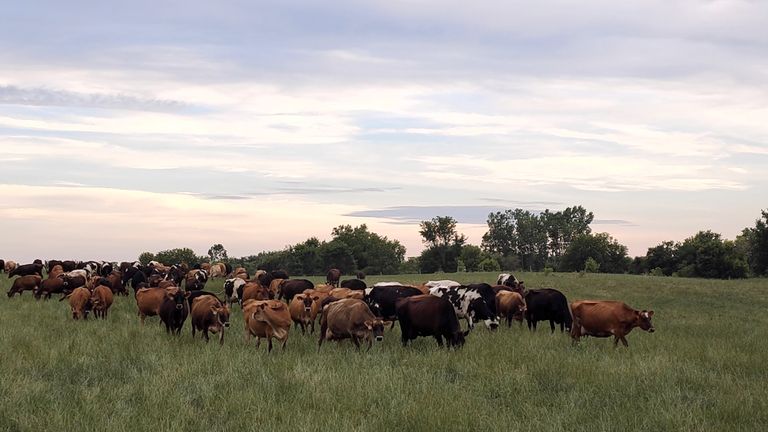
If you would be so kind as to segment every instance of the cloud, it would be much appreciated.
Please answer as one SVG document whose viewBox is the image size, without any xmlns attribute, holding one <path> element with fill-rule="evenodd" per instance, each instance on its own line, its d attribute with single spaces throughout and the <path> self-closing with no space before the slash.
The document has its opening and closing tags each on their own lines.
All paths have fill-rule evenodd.
<svg viewBox="0 0 768 432">
<path fill-rule="evenodd" d="M 448 205 L 444 206 L 398 206 L 381 209 L 363 210 L 356 211 L 345 214 L 345 216 L 354 217 L 373 218 L 388 219 L 392 223 L 416 224 L 425 220 L 429 220 L 437 216 L 451 216 L 460 223 L 471 224 L 485 224 L 489 213 L 504 210 L 503 208 L 487 206 L 459 205 Z"/>
<path fill-rule="evenodd" d="M 42 88 L 22 88 L 12 85 L 0 86 L 0 104 L 40 106 L 77 107 L 115 109 L 168 112 L 180 111 L 188 107 L 183 102 L 169 100 L 145 99 L 122 94 L 79 93 L 75 92 Z"/>
</svg>

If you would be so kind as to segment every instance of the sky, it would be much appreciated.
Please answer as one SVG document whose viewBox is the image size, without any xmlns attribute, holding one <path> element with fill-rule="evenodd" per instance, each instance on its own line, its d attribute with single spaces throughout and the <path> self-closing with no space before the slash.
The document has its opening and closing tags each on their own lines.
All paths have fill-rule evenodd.
<svg viewBox="0 0 768 432">
<path fill-rule="evenodd" d="M 231 256 L 243 256 L 300 242 L 311 236 L 328 239 L 334 226 L 367 224 L 371 230 L 403 242 L 410 257 L 423 249 L 417 222 L 441 215 L 454 216 L 471 243 L 480 244 L 488 213 L 513 207 L 542 212 L 580 204 L 595 213 L 594 232 L 608 232 L 638 256 L 663 240 L 681 240 L 707 228 L 733 239 L 744 227 L 753 226 L 768 201 L 768 2 L 727 0 L 527 1 L 230 1 L 222 2 L 137 0 L 130 2 L 0 1 L 0 227 L 0 257 L 25 262 L 35 258 L 131 260 L 143 252 L 187 246 L 204 255 L 213 243 L 223 243 Z"/>
</svg>

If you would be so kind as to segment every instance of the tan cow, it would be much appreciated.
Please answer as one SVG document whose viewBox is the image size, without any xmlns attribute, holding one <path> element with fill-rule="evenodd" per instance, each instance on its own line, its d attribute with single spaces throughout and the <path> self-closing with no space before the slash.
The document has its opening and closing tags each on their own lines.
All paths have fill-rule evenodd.
<svg viewBox="0 0 768 432">
<path fill-rule="evenodd" d="M 64 273 L 63 268 L 62 266 L 57 264 L 52 268 L 48 274 L 47 279 L 52 279 L 58 277 L 59 275 Z"/>
<path fill-rule="evenodd" d="M 363 300 L 364 298 L 364 291 L 358 290 L 353 290 L 346 288 L 335 288 L 330 291 L 330 296 L 331 296 L 337 299 L 343 299 L 350 298 L 354 299 Z"/>
<path fill-rule="evenodd" d="M 625 337 L 633 328 L 638 327 L 650 333 L 655 331 L 651 319 L 654 314 L 652 310 L 646 310 L 638 311 L 619 301 L 597 301 L 585 300 L 571 303 L 571 308 L 573 319 L 571 334 L 574 343 L 577 343 L 582 336 L 605 337 L 614 336 L 614 346 L 617 346 L 620 340 L 625 347 L 629 347 Z"/>
<path fill-rule="evenodd" d="M 317 310 L 316 302 L 321 299 L 319 296 L 313 296 L 302 293 L 294 296 L 289 305 L 289 311 L 295 326 L 300 326 L 302 330 L 302 334 L 306 334 L 306 328 L 311 326 L 311 333 L 314 333 L 315 325 L 315 321 L 312 312 L 314 305 Z"/>
<path fill-rule="evenodd" d="M 318 350 L 324 339 L 338 340 L 350 337 L 355 345 L 359 350 L 361 340 L 368 342 L 368 349 L 370 350 L 374 338 L 378 341 L 383 340 L 384 322 L 373 314 L 368 306 L 364 301 L 352 298 L 346 298 L 331 303 L 326 306 L 321 317 L 321 326 Z"/>
<path fill-rule="evenodd" d="M 136 300 L 142 325 L 143 325 L 146 317 L 158 315 L 161 306 L 166 297 L 172 299 L 173 297 L 179 289 L 178 287 L 170 287 L 168 288 L 142 288 L 137 291 L 135 295 Z"/>
<path fill-rule="evenodd" d="M 243 310 L 246 321 L 247 339 L 254 335 L 257 339 L 255 347 L 259 347 L 261 338 L 268 338 L 268 352 L 271 352 L 272 346 L 272 337 L 282 342 L 282 349 L 284 350 L 286 345 L 291 323 L 291 316 L 286 304 L 278 300 L 257 301 L 251 300 L 243 304 Z"/>
<path fill-rule="evenodd" d="M 229 307 L 221 302 L 214 296 L 206 295 L 195 298 L 192 304 L 191 316 L 192 326 L 192 336 L 194 339 L 196 330 L 202 331 L 205 342 L 209 341 L 208 333 L 219 333 L 219 342 L 223 345 L 224 333 L 224 329 L 230 326 L 229 318 L 230 314 Z"/>
<path fill-rule="evenodd" d="M 91 295 L 91 301 L 94 314 L 95 317 L 105 319 L 107 318 L 108 311 L 113 302 L 113 294 L 110 287 L 103 285 L 98 285 L 93 291 Z"/>
<path fill-rule="evenodd" d="M 496 310 L 498 318 L 505 318 L 509 328 L 510 327 L 513 319 L 519 322 L 522 327 L 523 316 L 526 310 L 526 304 L 524 298 L 519 293 L 510 291 L 503 290 L 496 293 Z"/>
<path fill-rule="evenodd" d="M 247 300 L 266 300 L 270 299 L 270 293 L 268 289 L 264 287 L 256 281 L 246 283 L 243 287 L 243 297 L 242 299 L 243 303 Z"/>
<path fill-rule="evenodd" d="M 319 291 L 316 289 L 308 289 L 303 292 L 304 295 L 310 296 L 317 299 L 312 303 L 311 309 L 311 313 L 310 318 L 314 323 L 321 311 L 320 306 L 323 299 L 330 296 L 330 291 Z"/>
<path fill-rule="evenodd" d="M 270 298 L 276 298 L 280 292 L 280 288 L 281 284 L 286 280 L 284 279 L 276 278 L 278 279 L 273 279 L 270 283 L 268 289 L 270 292 Z"/>
<path fill-rule="evenodd" d="M 16 269 L 17 265 L 17 263 L 11 260 L 9 260 L 5 262 L 5 264 L 4 269 L 6 273 L 9 273 Z"/>
<path fill-rule="evenodd" d="M 78 320 L 81 318 L 86 320 L 88 314 L 92 307 L 90 299 L 91 299 L 91 293 L 86 287 L 78 287 L 64 298 L 68 298 L 70 307 L 72 312 L 73 319 Z"/>
<path fill-rule="evenodd" d="M 217 277 L 221 277 L 222 278 L 226 276 L 226 268 L 225 264 L 221 263 L 215 263 L 217 264 L 212 264 L 210 270 L 210 277 L 212 278 Z"/>
</svg>

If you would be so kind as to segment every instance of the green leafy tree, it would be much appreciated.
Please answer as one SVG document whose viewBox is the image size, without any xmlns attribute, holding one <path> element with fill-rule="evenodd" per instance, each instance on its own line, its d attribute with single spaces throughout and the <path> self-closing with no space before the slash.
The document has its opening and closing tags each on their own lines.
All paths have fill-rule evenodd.
<svg viewBox="0 0 768 432">
<path fill-rule="evenodd" d="M 416 274 L 420 272 L 421 265 L 419 257 L 410 257 L 406 259 L 401 265 L 399 271 L 396 273 L 403 274 Z"/>
<path fill-rule="evenodd" d="M 573 240 L 579 236 L 591 233 L 590 225 L 594 219 L 594 215 L 581 206 L 567 207 L 564 211 L 552 212 L 545 210 L 541 215 L 541 219 L 546 229 L 549 241 L 548 247 L 549 257 L 555 269 L 559 269 L 560 263 L 563 256 Z"/>
<path fill-rule="evenodd" d="M 471 272 L 475 272 L 480 271 L 480 264 L 486 257 L 481 248 L 477 246 L 473 245 L 464 245 L 461 250 L 460 259 L 465 267 L 465 271 Z"/>
<path fill-rule="evenodd" d="M 678 259 L 678 275 L 686 277 L 721 278 L 738 278 L 747 277 L 748 267 L 745 257 L 739 255 L 736 245 L 733 241 L 723 240 L 720 234 L 708 230 L 699 232 L 695 235 L 686 239 L 677 246 L 676 255 Z"/>
<path fill-rule="evenodd" d="M 222 244 L 215 244 L 210 247 L 208 251 L 208 255 L 210 262 L 214 263 L 219 262 L 226 262 L 228 259 L 227 251 Z"/>
<path fill-rule="evenodd" d="M 357 265 L 357 269 L 369 274 L 390 274 L 397 273 L 405 255 L 406 249 L 398 240 L 390 240 L 386 237 L 369 231 L 367 225 L 363 224 L 356 227 L 349 225 L 341 225 L 332 230 L 333 239 L 341 241 L 348 245 Z"/>
<path fill-rule="evenodd" d="M 427 221 L 420 222 L 420 233 L 423 238 L 424 243 L 430 246 L 421 254 L 422 271 L 429 273 L 441 270 L 447 272 L 456 272 L 458 267 L 458 259 L 461 252 L 461 248 L 466 241 L 466 236 L 457 233 L 456 229 L 457 225 L 457 221 L 453 218 L 449 216 L 439 216 Z M 434 268 L 436 263 L 438 268 Z"/>
<path fill-rule="evenodd" d="M 321 261 L 325 269 L 336 268 L 340 270 L 343 274 L 349 274 L 355 271 L 357 267 L 350 247 L 345 243 L 339 240 L 332 240 L 332 241 L 322 243 L 318 248 L 318 253 Z"/>
<path fill-rule="evenodd" d="M 153 253 L 149 252 L 144 252 L 139 255 L 138 260 L 142 265 L 146 265 L 151 261 L 155 260 L 155 256 Z"/>
<path fill-rule="evenodd" d="M 754 228 L 747 228 L 743 230 L 741 235 L 737 238 L 735 246 L 745 258 L 753 275 L 764 276 L 768 275 L 768 211 L 764 210 L 761 213 L 761 218 L 756 220 Z"/>
<path fill-rule="evenodd" d="M 592 258 L 599 266 L 600 271 L 606 273 L 623 273 L 627 271 L 631 260 L 627 255 L 627 247 L 619 243 L 607 233 L 599 233 L 594 235 L 590 234 L 583 234 L 575 238 L 570 244 L 562 258 L 561 266 L 563 271 L 578 271 L 583 270 L 587 259 Z"/>
<path fill-rule="evenodd" d="M 677 247 L 673 241 L 665 241 L 658 245 L 648 249 L 646 256 L 646 266 L 650 269 L 660 268 L 664 275 L 669 276 L 678 270 L 678 259 L 676 256 L 676 251 Z"/>
<path fill-rule="evenodd" d="M 166 265 L 171 265 L 185 263 L 189 265 L 200 262 L 205 258 L 203 257 L 197 256 L 193 250 L 189 248 L 176 248 L 158 252 L 155 256 L 156 260 Z"/>
<path fill-rule="evenodd" d="M 584 268 L 584 272 L 589 273 L 598 273 L 600 266 L 600 265 L 596 260 L 591 257 L 590 257 L 585 261 Z"/>
</svg>

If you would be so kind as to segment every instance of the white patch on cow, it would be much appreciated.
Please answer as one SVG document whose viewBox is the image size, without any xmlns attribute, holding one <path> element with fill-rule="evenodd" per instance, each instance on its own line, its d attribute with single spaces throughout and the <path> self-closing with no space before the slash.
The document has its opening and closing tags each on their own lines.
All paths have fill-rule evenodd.
<svg viewBox="0 0 768 432">
<path fill-rule="evenodd" d="M 366 297 L 370 296 L 371 292 L 372 292 L 373 288 L 368 288 L 364 289 L 364 294 Z"/>
<path fill-rule="evenodd" d="M 457 287 L 461 285 L 460 283 L 455 281 L 449 280 L 441 280 L 437 281 L 429 281 L 424 285 L 430 288 L 439 287 L 447 287 L 445 288 Z"/>
<path fill-rule="evenodd" d="M 399 286 L 403 284 L 402 283 L 393 281 L 390 281 L 386 282 L 379 282 L 373 285 L 372 288 L 375 287 L 395 286 Z"/>
</svg>

